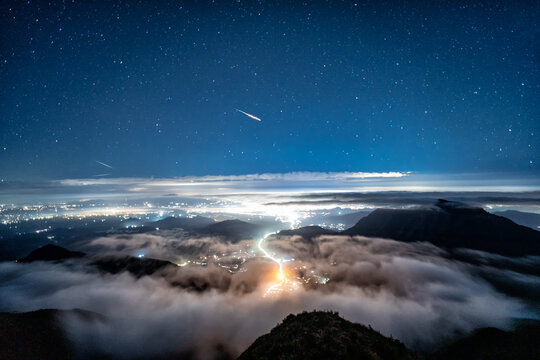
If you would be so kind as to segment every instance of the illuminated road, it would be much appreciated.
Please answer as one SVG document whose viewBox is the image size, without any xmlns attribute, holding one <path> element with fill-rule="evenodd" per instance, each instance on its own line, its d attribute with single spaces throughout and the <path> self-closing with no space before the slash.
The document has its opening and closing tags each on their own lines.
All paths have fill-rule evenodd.
<svg viewBox="0 0 540 360">
<path fill-rule="evenodd" d="M 285 272 L 283 270 L 283 259 L 280 259 L 273 256 L 265 249 L 263 245 L 265 240 L 269 237 L 275 234 L 275 232 L 267 234 L 259 240 L 258 245 L 259 249 L 263 252 L 265 256 L 273 261 L 278 264 L 279 268 L 278 279 L 280 281 L 272 285 L 267 289 L 264 295 L 265 297 L 280 294 L 284 292 L 290 292 L 298 289 L 300 283 L 293 279 L 289 279 Z"/>
</svg>

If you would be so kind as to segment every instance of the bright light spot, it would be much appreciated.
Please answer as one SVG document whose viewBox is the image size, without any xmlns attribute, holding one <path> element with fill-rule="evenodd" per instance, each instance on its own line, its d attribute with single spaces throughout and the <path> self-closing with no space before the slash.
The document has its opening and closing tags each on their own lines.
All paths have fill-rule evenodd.
<svg viewBox="0 0 540 360">
<path fill-rule="evenodd" d="M 277 274 L 277 278 L 279 282 L 272 285 L 265 291 L 264 297 L 272 296 L 281 294 L 285 292 L 290 292 L 294 291 L 298 289 L 300 284 L 297 280 L 293 279 L 289 279 L 287 275 L 283 269 L 283 260 L 275 257 L 270 254 L 263 246 L 265 239 L 275 233 L 269 233 L 259 240 L 258 245 L 259 249 L 263 252 L 265 256 L 273 261 L 279 265 L 279 268 Z"/>
</svg>

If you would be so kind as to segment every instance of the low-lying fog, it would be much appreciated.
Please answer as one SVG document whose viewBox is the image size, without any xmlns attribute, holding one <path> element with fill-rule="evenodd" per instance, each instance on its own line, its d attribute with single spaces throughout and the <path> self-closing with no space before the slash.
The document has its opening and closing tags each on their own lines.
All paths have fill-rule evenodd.
<svg viewBox="0 0 540 360">
<path fill-rule="evenodd" d="M 305 283 L 296 290 L 265 297 L 265 290 L 276 281 L 277 264 L 257 253 L 253 239 L 232 243 L 221 237 L 190 238 L 172 231 L 147 234 L 113 235 L 89 240 L 84 249 L 90 254 L 121 253 L 132 254 L 135 250 L 144 251 L 147 257 L 181 261 L 175 257 L 188 252 L 191 257 L 238 253 L 250 254 L 237 272 L 229 272 L 210 260 L 206 266 L 194 264 L 167 267 L 152 275 L 136 278 L 128 273 L 104 274 L 91 266 L 88 260 L 72 260 L 62 263 L 0 263 L 0 310 L 5 311 L 28 311 L 42 308 L 83 309 L 99 313 L 105 317 L 83 318 L 74 315 L 63 319 L 71 337 L 87 351 L 105 352 L 119 358 L 185 352 L 205 359 L 223 351 L 236 356 L 259 336 L 267 332 L 288 314 L 313 309 L 329 309 L 339 311 L 346 319 L 370 325 L 384 334 L 394 336 L 413 348 L 426 349 L 443 342 L 457 333 L 485 326 L 508 327 L 514 318 L 539 316 L 529 299 L 510 296 L 496 290 L 497 282 L 483 276 L 487 269 L 496 270 L 497 281 L 511 283 L 524 289 L 539 288 L 538 258 L 509 259 L 478 252 L 463 254 L 475 259 L 476 266 L 472 262 L 452 260 L 445 251 L 426 243 L 401 243 L 396 241 L 361 237 L 323 236 L 310 240 L 295 236 L 268 237 L 267 246 L 269 251 L 294 260 L 283 265 L 289 277 L 296 279 L 314 274 L 330 279 L 327 283 Z M 511 266 L 496 266 L 509 263 L 530 270 L 519 273 Z"/>
</svg>

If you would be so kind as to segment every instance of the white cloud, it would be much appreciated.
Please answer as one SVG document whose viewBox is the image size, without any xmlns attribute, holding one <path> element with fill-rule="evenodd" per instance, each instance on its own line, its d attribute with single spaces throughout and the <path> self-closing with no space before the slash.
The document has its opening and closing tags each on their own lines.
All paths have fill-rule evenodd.
<svg viewBox="0 0 540 360">
<path fill-rule="evenodd" d="M 391 335 L 414 347 L 428 347 L 459 331 L 465 331 L 482 326 L 506 326 L 515 317 L 538 317 L 521 301 L 499 293 L 483 279 L 475 275 L 471 266 L 445 258 L 445 252 L 429 244 L 405 244 L 389 240 L 327 236 L 316 239 L 311 246 L 289 237 L 269 241 L 270 248 L 298 258 L 298 264 L 305 264 L 332 279 L 327 285 L 298 291 L 275 298 L 262 297 L 276 265 L 260 257 L 247 261 L 248 271 L 232 274 L 216 266 L 173 267 L 158 274 L 137 279 L 128 274 L 104 275 L 82 265 L 0 263 L 0 311 L 27 311 L 42 308 L 81 308 L 106 315 L 107 321 L 90 321 L 78 318 L 67 318 L 67 328 L 78 341 L 118 358 L 129 358 L 138 355 L 150 356 L 167 352 L 194 351 L 198 358 L 209 357 L 220 343 L 233 355 L 237 355 L 259 336 L 267 332 L 288 314 L 305 310 L 326 309 L 338 311 L 348 320 L 369 324 L 386 335 Z M 170 250 L 171 237 L 134 235 L 134 246 L 146 246 L 157 253 Z M 124 247 L 129 244 L 129 238 L 110 237 L 97 240 L 98 245 L 114 248 L 117 241 Z M 220 243 L 220 251 L 231 250 L 226 243 Z M 217 247 L 218 241 L 207 238 L 206 243 Z M 193 291 L 193 284 L 197 284 L 203 292 Z"/>
</svg>

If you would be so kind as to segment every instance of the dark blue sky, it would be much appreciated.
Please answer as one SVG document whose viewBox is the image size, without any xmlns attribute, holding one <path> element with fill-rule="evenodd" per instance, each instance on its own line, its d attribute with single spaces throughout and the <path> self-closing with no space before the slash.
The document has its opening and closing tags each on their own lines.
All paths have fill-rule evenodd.
<svg viewBox="0 0 540 360">
<path fill-rule="evenodd" d="M 106 173 L 116 176 L 168 176 L 301 171 L 349 171 L 498 172 L 537 174 L 540 169 L 540 77 L 540 4 L 532 1 L 482 2 L 448 1 L 402 2 L 373 1 L 365 4 L 349 2 L 200 2 L 128 1 L 26 2 L 5 0 L 1 3 L 0 60 L 0 176 L 5 179 L 87 177 Z M 236 108 L 263 119 L 259 122 L 239 113 Z M 110 164 L 112 170 L 96 162 Z"/>
</svg>

